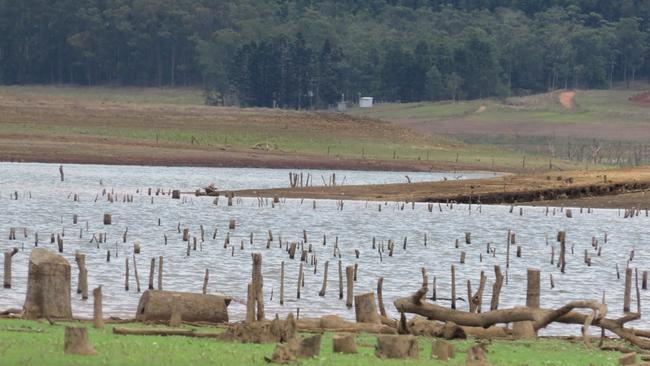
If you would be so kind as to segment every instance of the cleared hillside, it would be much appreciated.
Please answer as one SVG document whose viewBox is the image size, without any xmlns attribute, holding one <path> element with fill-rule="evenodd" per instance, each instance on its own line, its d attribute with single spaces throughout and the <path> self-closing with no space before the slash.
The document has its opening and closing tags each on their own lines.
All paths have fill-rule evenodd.
<svg viewBox="0 0 650 366">
<path fill-rule="evenodd" d="M 397 125 L 371 118 L 337 114 L 264 109 L 248 109 L 201 106 L 196 90 L 180 89 L 174 95 L 174 89 L 14 87 L 0 88 L 0 159 L 7 161 L 46 161 L 168 165 L 291 167 L 406 170 L 473 169 L 513 170 L 548 167 L 549 161 L 546 157 L 527 156 L 524 163 L 522 155 L 515 152 L 481 145 L 470 145 L 449 137 L 437 138 Z M 571 167 L 559 160 L 556 166 Z"/>
</svg>

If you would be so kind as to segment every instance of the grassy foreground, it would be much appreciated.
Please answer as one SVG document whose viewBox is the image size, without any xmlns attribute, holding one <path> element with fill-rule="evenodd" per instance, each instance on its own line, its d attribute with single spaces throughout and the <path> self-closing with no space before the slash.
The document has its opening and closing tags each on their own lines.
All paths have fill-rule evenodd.
<svg viewBox="0 0 650 366">
<path fill-rule="evenodd" d="M 52 325 L 42 322 L 2 319 L 0 323 L 0 362 L 3 366 L 16 365 L 177 365 L 264 365 L 264 356 L 270 356 L 275 346 L 271 345 L 228 343 L 202 338 L 143 336 L 125 336 L 112 334 L 112 324 L 101 330 L 96 330 L 90 324 L 79 323 L 71 325 L 88 327 L 90 340 L 98 352 L 97 356 L 85 356 L 65 355 L 63 351 L 64 323 Z M 488 361 L 494 365 L 615 365 L 621 353 L 598 350 L 595 346 L 588 349 L 579 341 L 575 342 L 558 339 L 543 339 L 535 341 L 494 341 L 488 345 Z M 359 353 L 355 355 L 332 354 L 331 334 L 325 334 L 321 346 L 320 358 L 300 360 L 300 365 L 465 365 L 465 351 L 475 340 L 453 341 L 457 351 L 455 359 L 444 363 L 431 358 L 431 338 L 420 337 L 420 358 L 411 360 L 384 360 L 376 358 L 374 354 L 375 337 L 371 335 L 357 335 Z M 121 325 L 138 327 L 142 325 Z M 207 328 L 200 330 L 215 331 Z"/>
</svg>

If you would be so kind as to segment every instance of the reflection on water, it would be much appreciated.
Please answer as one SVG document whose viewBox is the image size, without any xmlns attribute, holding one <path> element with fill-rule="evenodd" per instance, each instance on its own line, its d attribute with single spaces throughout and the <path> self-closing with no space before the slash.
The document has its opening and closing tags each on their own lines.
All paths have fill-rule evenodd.
<svg viewBox="0 0 650 366">
<path fill-rule="evenodd" d="M 58 166 L 49 164 L 7 164 L 0 164 L 0 246 L 4 250 L 14 247 L 24 249 L 13 257 L 13 289 L 0 289 L 0 308 L 20 307 L 24 301 L 29 251 L 34 247 L 34 233 L 39 232 L 40 246 L 56 250 L 49 240 L 51 234 L 64 234 L 64 254 L 72 266 L 73 290 L 76 286 L 75 250 L 85 253 L 89 276 L 89 289 L 103 285 L 105 316 L 133 317 L 139 296 L 132 276 L 129 292 L 124 290 L 124 260 L 128 255 L 133 266 L 132 248 L 135 241 L 141 242 L 142 250 L 136 257 L 142 290 L 147 288 L 150 259 L 164 256 L 164 289 L 200 292 L 205 268 L 210 270 L 209 292 L 227 294 L 243 300 L 251 272 L 251 251 L 263 253 L 264 290 L 267 314 L 284 313 L 298 309 L 303 317 L 336 314 L 354 320 L 354 314 L 338 296 L 338 259 L 332 256 L 337 237 L 343 266 L 358 264 L 358 280 L 355 284 L 355 293 L 374 291 L 378 277 L 384 276 L 384 301 L 391 316 L 397 316 L 391 303 L 395 298 L 411 294 L 421 283 L 421 267 L 426 267 L 430 278 L 436 277 L 438 297 L 448 298 L 450 293 L 450 264 L 456 264 L 457 293 L 466 298 L 466 281 L 471 280 L 475 292 L 481 270 L 488 276 L 483 302 L 483 309 L 489 306 L 495 264 L 500 264 L 505 275 L 506 236 L 509 229 L 515 231 L 524 256 L 517 258 L 512 250 L 507 284 L 502 290 L 500 308 L 525 304 L 526 268 L 535 267 L 542 270 L 542 307 L 556 307 L 571 300 L 600 299 L 605 291 L 611 317 L 622 314 L 623 279 L 617 280 L 616 265 L 624 272 L 631 249 L 637 248 L 631 266 L 643 271 L 648 269 L 650 262 L 643 240 L 650 230 L 645 212 L 633 219 L 623 219 L 617 210 L 598 210 L 589 214 L 575 209 L 571 220 L 559 212 L 546 214 L 543 208 L 523 207 L 523 215 L 504 206 L 455 205 L 452 209 L 444 204 L 429 212 L 426 204 L 402 205 L 393 202 L 381 203 L 347 202 L 339 211 L 335 201 L 317 201 L 315 210 L 312 201 L 289 200 L 273 207 L 269 204 L 259 207 L 257 199 L 242 199 L 235 206 L 227 207 L 224 199 L 215 207 L 212 198 L 187 196 L 187 200 L 173 200 L 167 195 L 155 195 L 156 188 L 192 190 L 213 182 L 223 189 L 288 186 L 288 170 L 138 167 L 65 165 L 66 182 L 59 182 Z M 453 179 L 461 173 L 337 172 L 349 184 L 403 182 L 407 173 L 413 180 Z M 305 267 L 305 284 L 300 300 L 296 300 L 299 257 L 291 261 L 277 240 L 302 242 L 304 229 L 318 263 L 315 272 L 310 260 Z M 557 230 L 567 231 L 567 269 L 564 275 L 550 262 L 551 246 L 559 247 L 554 240 Z M 92 299 L 83 302 L 78 294 L 73 294 L 74 315 L 88 317 L 92 316 Z M 178 232 L 178 224 L 199 239 L 197 249 L 186 256 L 187 245 Z M 394 256 L 383 253 L 381 263 L 378 252 L 372 249 L 373 237 L 385 247 L 389 238 L 396 242 Z M 285 261 L 285 306 L 279 306 L 280 261 Z M 329 281 L 326 297 L 318 297 L 326 261 L 329 265 Z M 234 301 L 229 310 L 233 320 L 243 319 L 246 307 Z M 579 333 L 579 327 L 553 325 L 547 333 Z M 109 240 L 104 244 L 89 243 L 92 235 L 106 232 Z M 591 245 L 594 235 L 603 246 L 600 258 Z M 105 227 L 101 221 L 104 213 L 112 213 L 113 224 Z M 17 241 L 7 241 L 10 227 L 17 227 Z M 109 203 L 102 189 L 117 195 L 115 202 Z M 592 257 L 592 267 L 584 265 L 585 248 Z M 494 257 L 486 252 L 487 242 L 497 249 Z M 642 290 L 642 313 L 650 311 Z M 464 244 L 464 232 L 471 232 L 472 244 Z M 460 251 L 468 253 L 465 265 L 459 263 Z M 229 219 L 237 220 L 236 230 L 228 230 Z M 135 195 L 132 203 L 122 202 L 125 194 Z M 273 232 L 273 243 L 266 249 L 269 229 Z M 231 245 L 224 249 L 224 239 L 229 232 Z M 550 290 L 549 274 L 554 276 L 555 288 Z M 113 259 L 106 263 L 106 251 L 111 250 Z M 122 235 L 128 227 L 127 243 L 122 243 Z M 463 174 L 464 178 L 487 176 L 479 174 Z M 650 327 L 644 319 L 634 326 Z M 74 213 L 80 218 L 78 224 L 71 223 Z M 314 171 L 314 177 L 333 173 Z M 155 188 L 153 197 L 146 194 L 149 187 Z M 459 309 L 467 309 L 467 302 L 459 302 Z M 9 199 L 17 190 L 19 200 Z M 205 231 L 203 243 L 200 232 L 201 224 Z M 79 194 L 80 202 L 74 202 L 73 194 Z M 460 239 L 460 248 L 455 248 L 455 239 Z M 605 231 L 609 242 L 603 244 Z M 357 260 L 354 249 L 361 251 Z"/>
</svg>

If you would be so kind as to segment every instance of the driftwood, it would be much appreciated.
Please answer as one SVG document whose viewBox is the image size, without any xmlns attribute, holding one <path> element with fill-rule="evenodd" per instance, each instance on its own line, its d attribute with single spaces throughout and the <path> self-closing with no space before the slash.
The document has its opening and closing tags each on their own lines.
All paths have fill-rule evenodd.
<svg viewBox="0 0 650 366">
<path fill-rule="evenodd" d="M 302 318 L 296 321 L 297 330 L 308 332 L 322 332 L 326 331 L 337 332 L 357 333 L 359 332 L 379 334 L 396 334 L 397 332 L 396 328 L 388 325 L 369 323 L 356 323 L 347 321 L 335 315 L 331 315 L 318 318 Z"/>
<path fill-rule="evenodd" d="M 507 309 L 494 310 L 482 313 L 473 313 L 449 309 L 423 301 L 428 288 L 423 287 L 410 297 L 396 299 L 393 304 L 400 312 L 417 314 L 432 320 L 451 322 L 464 327 L 480 327 L 487 328 L 495 325 L 525 321 L 531 321 L 535 331 L 544 328 L 553 322 L 582 325 L 585 341 L 588 341 L 587 334 L 589 326 L 601 327 L 615 334 L 621 338 L 643 349 L 650 349 L 650 339 L 644 339 L 644 336 L 650 336 L 650 332 L 642 331 L 624 327 L 625 323 L 638 319 L 640 315 L 636 313 L 629 313 L 617 319 L 609 319 L 605 317 L 607 313 L 607 306 L 598 301 L 572 301 L 557 309 L 548 309 L 525 307 L 518 307 Z M 586 309 L 593 310 L 589 315 L 572 311 L 576 309 Z"/>
<path fill-rule="evenodd" d="M 181 336 L 201 338 L 213 338 L 220 339 L 224 333 L 208 332 L 197 332 L 193 329 L 175 328 L 131 328 L 113 327 L 113 334 L 124 335 L 158 336 Z"/>
</svg>

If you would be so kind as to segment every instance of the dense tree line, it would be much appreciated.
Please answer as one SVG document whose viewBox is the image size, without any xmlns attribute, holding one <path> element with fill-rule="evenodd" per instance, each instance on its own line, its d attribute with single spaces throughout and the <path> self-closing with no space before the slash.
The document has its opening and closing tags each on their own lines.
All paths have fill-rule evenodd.
<svg viewBox="0 0 650 366">
<path fill-rule="evenodd" d="M 294 108 L 325 107 L 345 96 L 350 101 L 363 94 L 389 101 L 410 101 L 477 98 L 531 93 L 569 87 L 588 88 L 606 88 L 619 81 L 626 83 L 642 78 L 650 78 L 649 36 L 650 26 L 650 0 L 385 0 L 381 1 L 325 0 L 0 0 L 0 84 L 50 83 L 172 86 L 202 85 L 211 103 Z"/>
</svg>

